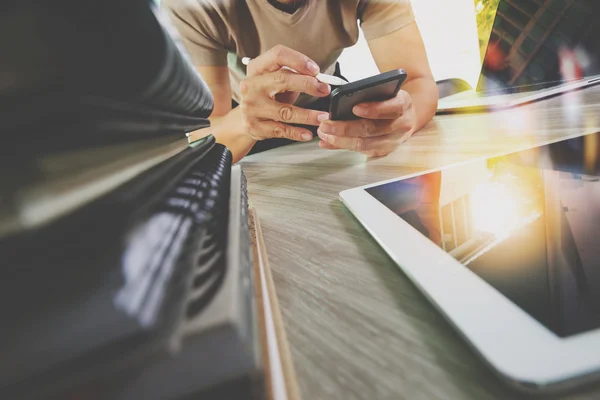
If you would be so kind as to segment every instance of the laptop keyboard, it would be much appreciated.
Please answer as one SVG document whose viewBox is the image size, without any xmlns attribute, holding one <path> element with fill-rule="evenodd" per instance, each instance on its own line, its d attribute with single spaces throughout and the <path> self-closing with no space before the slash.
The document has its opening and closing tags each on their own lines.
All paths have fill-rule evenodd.
<svg viewBox="0 0 600 400">
<path fill-rule="evenodd" d="M 227 244 L 228 200 L 229 196 L 229 173 L 231 162 L 231 156 L 229 152 L 212 152 L 206 161 L 206 168 L 193 170 L 188 173 L 175 188 L 172 195 L 167 198 L 165 203 L 168 209 L 180 211 L 190 215 L 194 222 L 202 226 L 201 230 L 195 233 L 191 239 L 189 247 L 185 249 L 184 259 L 192 265 L 191 278 L 192 282 L 186 307 L 186 317 L 191 318 L 200 313 L 217 291 L 219 287 L 225 272 L 225 255 Z"/>
<path fill-rule="evenodd" d="M 166 38 L 165 43 L 165 58 L 162 71 L 157 79 L 153 81 L 152 87 L 148 88 L 142 97 L 150 103 L 165 109 L 169 109 L 175 112 L 197 115 L 204 117 L 208 116 L 207 110 L 212 110 L 213 100 L 208 88 L 188 59 L 186 50 L 178 39 L 178 35 L 167 16 L 158 8 L 154 6 L 153 10 Z"/>
<path fill-rule="evenodd" d="M 46 379 L 59 383 L 62 379 L 73 380 L 69 365 L 83 365 L 96 371 L 111 367 L 113 357 L 120 359 L 148 346 L 129 346 L 120 349 L 118 343 L 127 338 L 137 338 L 136 343 L 176 342 L 187 336 L 201 334 L 210 324 L 201 318 L 206 307 L 211 306 L 217 314 L 235 320 L 243 342 L 252 342 L 253 311 L 246 308 L 252 305 L 251 270 L 246 193 L 240 193 L 238 240 L 234 243 L 229 238 L 231 175 L 231 153 L 223 146 L 216 144 L 187 150 L 170 161 L 158 166 L 104 198 L 61 221 L 31 235 L 0 240 L 0 259 L 11 271 L 12 280 L 2 285 L 3 310 L 11 303 L 19 305 L 5 314 L 10 327 L 1 334 L 3 359 L 0 370 L 9 371 L 9 365 L 20 365 L 0 380 L 0 398 L 4 388 L 42 387 Z M 227 293 L 227 303 L 213 305 L 216 293 Z M 39 321 L 37 330 L 28 329 L 30 323 L 20 318 L 27 314 L 30 321 Z M 237 316 L 227 316 L 230 304 L 236 303 Z M 234 275 L 227 275 L 228 265 L 235 261 Z M 227 260 L 231 245 L 236 249 L 233 254 L 237 259 Z M 70 318 L 76 318 L 78 329 L 73 329 Z M 35 281 L 30 279 L 32 269 L 38 271 Z M 27 377 L 23 387 L 16 383 Z M 229 283 L 223 288 L 225 277 Z"/>
</svg>

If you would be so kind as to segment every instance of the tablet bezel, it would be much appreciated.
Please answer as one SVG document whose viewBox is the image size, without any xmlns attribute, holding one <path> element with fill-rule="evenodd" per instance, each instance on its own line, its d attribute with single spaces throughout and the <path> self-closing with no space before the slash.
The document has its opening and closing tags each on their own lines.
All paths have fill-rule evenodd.
<svg viewBox="0 0 600 400">
<path fill-rule="evenodd" d="M 407 276 L 496 372 L 518 388 L 530 391 L 554 391 L 568 388 L 596 378 L 600 371 L 600 353 L 591 350 L 600 348 L 600 328 L 563 338 L 559 337 L 508 299 L 498 291 L 419 232 L 365 190 L 392 182 L 402 181 L 436 171 L 448 169 L 459 165 L 459 163 L 445 168 L 439 168 L 354 188 L 340 192 L 340 199 L 350 211 Z M 481 161 L 481 158 L 460 165 Z M 411 239 L 397 240 L 398 236 Z"/>
</svg>

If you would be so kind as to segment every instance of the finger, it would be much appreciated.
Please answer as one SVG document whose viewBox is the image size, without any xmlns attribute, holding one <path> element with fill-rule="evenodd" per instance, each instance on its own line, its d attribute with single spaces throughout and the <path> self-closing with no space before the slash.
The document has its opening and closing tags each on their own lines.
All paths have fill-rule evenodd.
<svg viewBox="0 0 600 400">
<path fill-rule="evenodd" d="M 249 130 L 250 135 L 257 140 L 261 140 L 273 138 L 285 138 L 297 141 L 309 141 L 313 139 L 313 134 L 307 129 L 288 125 L 280 122 L 255 120 L 254 122 L 250 124 Z"/>
<path fill-rule="evenodd" d="M 324 133 L 336 136 L 349 137 L 370 137 L 384 135 L 391 133 L 392 121 L 386 120 L 378 121 L 366 119 L 357 119 L 359 120 L 345 121 L 338 121 L 326 120 L 319 126 L 319 130 Z"/>
<path fill-rule="evenodd" d="M 315 77 L 297 74 L 281 68 L 280 70 L 258 76 L 252 78 L 253 82 L 258 87 L 267 92 L 272 99 L 277 94 L 287 92 L 297 92 L 306 94 L 317 97 L 324 97 L 329 95 L 331 90 L 329 85 L 318 81 Z"/>
<path fill-rule="evenodd" d="M 398 96 L 388 100 L 380 102 L 362 103 L 356 105 L 353 109 L 353 113 L 357 116 L 363 118 L 380 120 L 383 119 L 396 119 L 402 117 L 407 109 L 412 106 L 412 102 L 410 96 L 401 94 L 401 91 Z"/>
<path fill-rule="evenodd" d="M 332 145 L 327 142 L 320 140 L 319 143 L 319 147 L 325 149 L 335 150 L 339 150 L 339 148 Z"/>
<path fill-rule="evenodd" d="M 278 45 L 248 63 L 247 76 L 253 76 L 276 71 L 285 66 L 296 70 L 299 74 L 315 76 L 320 72 L 319 66 L 308 57 L 301 53 L 281 45 Z"/>
<path fill-rule="evenodd" d="M 396 149 L 399 145 L 403 143 L 410 138 L 411 134 L 410 132 L 402 133 L 398 133 L 379 137 L 367 138 L 366 149 L 361 152 L 371 158 L 384 156 L 390 153 Z"/>
<path fill-rule="evenodd" d="M 343 137 L 325 134 L 319 130 L 318 133 L 319 138 L 330 146 L 360 152 L 369 155 L 388 153 L 397 147 L 401 143 L 405 141 L 411 135 L 402 133 L 373 137 Z"/>
<path fill-rule="evenodd" d="M 387 155 L 395 149 L 382 149 L 380 150 L 371 150 L 363 152 L 361 153 L 363 154 L 370 158 L 374 158 L 386 156 Z"/>
<path fill-rule="evenodd" d="M 334 148 L 350 150 L 360 152 L 367 150 L 366 143 L 366 139 L 362 137 L 350 137 L 336 136 L 324 133 L 318 129 L 317 135 L 318 133 L 319 138 L 329 146 Z"/>
<path fill-rule="evenodd" d="M 262 103 L 256 107 L 249 107 L 245 110 L 245 114 L 256 117 L 260 119 L 277 121 L 286 123 L 287 124 L 296 124 L 316 126 L 329 117 L 329 113 L 320 111 L 301 108 L 290 104 L 276 102 L 275 100 Z"/>
</svg>

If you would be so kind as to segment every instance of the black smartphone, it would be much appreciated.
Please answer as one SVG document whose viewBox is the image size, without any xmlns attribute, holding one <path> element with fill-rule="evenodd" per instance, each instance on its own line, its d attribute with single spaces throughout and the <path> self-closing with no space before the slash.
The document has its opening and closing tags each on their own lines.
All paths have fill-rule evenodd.
<svg viewBox="0 0 600 400">
<path fill-rule="evenodd" d="M 407 77 L 406 72 L 401 69 L 397 69 L 341 86 L 334 89 L 331 94 L 330 103 L 330 120 L 350 120 L 359 118 L 353 114 L 352 110 L 354 106 L 360 103 L 382 101 L 390 99 L 396 96 Z"/>
</svg>

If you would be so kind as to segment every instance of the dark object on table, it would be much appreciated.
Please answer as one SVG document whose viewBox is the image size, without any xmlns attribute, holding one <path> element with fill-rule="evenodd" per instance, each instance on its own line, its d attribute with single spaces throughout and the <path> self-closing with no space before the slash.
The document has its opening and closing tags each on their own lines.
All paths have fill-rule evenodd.
<svg viewBox="0 0 600 400">
<path fill-rule="evenodd" d="M 230 151 L 209 137 L 189 146 L 184 133 L 206 126 L 214 103 L 210 92 L 168 30 L 168 21 L 162 17 L 152 1 L 87 1 L 59 0 L 51 3 L 25 0 L 4 5 L 0 20 L 0 126 L 4 143 L 0 148 L 0 261 L 3 274 L 0 287 L 3 327 L 0 333 L 0 399 L 98 399 L 265 398 L 262 347 L 259 341 L 250 247 L 245 180 L 240 167 L 232 168 Z"/>
</svg>

